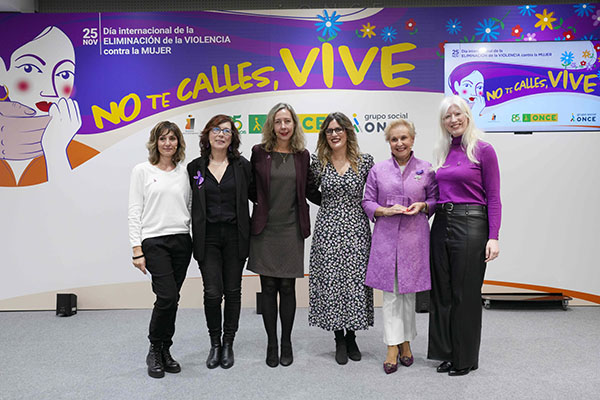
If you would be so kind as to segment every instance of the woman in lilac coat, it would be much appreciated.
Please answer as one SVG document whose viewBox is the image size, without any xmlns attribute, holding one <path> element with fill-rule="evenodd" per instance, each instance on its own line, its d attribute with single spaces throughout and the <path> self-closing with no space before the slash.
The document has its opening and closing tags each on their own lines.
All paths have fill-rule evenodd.
<svg viewBox="0 0 600 400">
<path fill-rule="evenodd" d="M 438 196 L 438 189 L 436 179 L 430 163 L 418 159 L 413 156 L 412 148 L 416 132 L 413 123 L 407 120 L 403 119 L 391 122 L 386 129 L 385 137 L 390 146 L 392 158 L 374 165 L 368 176 L 362 205 L 367 215 L 375 224 L 365 284 L 383 291 L 383 309 L 384 341 L 388 347 L 384 370 L 388 374 L 397 371 L 398 362 L 407 367 L 411 365 L 414 360 L 410 347 L 410 343 L 416 335 L 415 304 L 416 292 L 429 290 L 431 286 L 429 260 L 429 228 L 428 219 L 434 211 Z"/>
</svg>

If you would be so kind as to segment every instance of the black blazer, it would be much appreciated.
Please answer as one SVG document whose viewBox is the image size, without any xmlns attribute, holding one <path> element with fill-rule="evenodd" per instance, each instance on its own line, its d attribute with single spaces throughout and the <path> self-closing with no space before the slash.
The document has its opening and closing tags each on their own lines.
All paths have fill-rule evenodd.
<svg viewBox="0 0 600 400">
<path fill-rule="evenodd" d="M 267 224 L 269 208 L 269 201 L 272 153 L 265 151 L 261 144 L 253 146 L 252 150 L 251 161 L 254 177 L 250 191 L 250 198 L 254 203 L 251 232 L 253 236 L 260 234 Z M 310 160 L 308 150 L 301 151 L 303 152 L 294 153 L 294 158 L 296 174 L 296 184 L 298 215 L 301 231 L 304 238 L 307 238 L 310 234 L 310 220 L 309 207 L 306 201 L 307 198 L 315 204 L 320 205 L 321 201 L 321 194 L 317 186 L 309 167 Z"/>
<path fill-rule="evenodd" d="M 200 157 L 192 161 L 187 166 L 192 193 L 192 208 L 191 212 L 193 241 L 193 256 L 199 262 L 203 261 L 205 250 L 206 214 L 206 199 L 204 181 L 198 186 L 198 170 L 201 177 L 205 177 L 207 172 L 207 159 Z M 237 159 L 229 160 L 234 172 L 236 188 L 236 215 L 238 230 L 238 256 L 241 260 L 247 258 L 249 253 L 249 244 L 250 224 L 248 195 L 252 177 L 251 166 L 248 160 L 241 156 Z"/>
</svg>

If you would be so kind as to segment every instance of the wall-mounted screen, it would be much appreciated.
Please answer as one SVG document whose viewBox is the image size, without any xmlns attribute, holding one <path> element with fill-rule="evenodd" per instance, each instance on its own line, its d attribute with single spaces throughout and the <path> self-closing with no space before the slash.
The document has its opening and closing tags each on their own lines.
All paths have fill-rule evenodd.
<svg viewBox="0 0 600 400">
<path fill-rule="evenodd" d="M 491 43 L 446 43 L 445 48 L 445 95 L 455 94 L 464 98 L 470 106 L 479 129 L 490 132 L 576 131 L 600 130 L 600 62 L 597 57 L 600 52 L 600 41 L 574 41 L 532 42 L 525 41 L 512 43 L 507 42 Z"/>
</svg>

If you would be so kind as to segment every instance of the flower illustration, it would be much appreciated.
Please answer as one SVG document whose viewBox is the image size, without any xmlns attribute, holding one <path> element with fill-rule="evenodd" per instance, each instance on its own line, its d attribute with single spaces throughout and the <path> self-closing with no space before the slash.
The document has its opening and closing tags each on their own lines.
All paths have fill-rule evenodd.
<svg viewBox="0 0 600 400">
<path fill-rule="evenodd" d="M 458 34 L 462 29 L 461 22 L 457 20 L 459 19 L 455 19 L 453 20 L 451 19 L 447 21 L 446 28 L 448 33 L 454 35 L 454 34 Z"/>
<path fill-rule="evenodd" d="M 596 74 L 598 79 L 600 80 L 600 69 L 599 69 Z"/>
<path fill-rule="evenodd" d="M 471 43 L 475 42 L 475 35 L 476 34 L 472 35 L 470 39 L 466 36 L 464 36 L 461 40 L 460 38 L 460 43 Z"/>
<path fill-rule="evenodd" d="M 521 25 L 515 25 L 511 30 L 511 35 L 518 38 L 519 37 L 520 37 L 523 31 L 523 29 L 519 26 Z"/>
<path fill-rule="evenodd" d="M 405 24 L 405 29 L 411 31 L 415 30 L 416 24 L 414 20 L 415 19 L 410 18 Z"/>
<path fill-rule="evenodd" d="M 519 9 L 519 13 L 524 16 L 530 16 L 534 13 L 537 6 L 535 5 L 526 5 L 522 6 L 519 6 L 518 9 Z"/>
<path fill-rule="evenodd" d="M 362 29 L 360 31 L 362 32 L 362 36 L 363 38 L 366 37 L 370 38 L 376 35 L 375 31 L 373 30 L 377 27 L 375 26 L 370 25 L 370 23 L 367 23 L 367 25 L 362 25 Z"/>
<path fill-rule="evenodd" d="M 570 30 L 563 32 L 564 39 L 568 41 L 572 40 L 574 39 L 573 32 Z"/>
<path fill-rule="evenodd" d="M 536 38 L 536 34 L 534 33 L 527 33 L 524 39 L 526 41 L 537 41 Z"/>
<path fill-rule="evenodd" d="M 554 13 L 554 12 L 547 13 L 547 9 L 543 9 L 543 14 L 536 13 L 535 16 L 540 20 L 533 26 L 536 27 L 540 27 L 543 32 L 545 28 L 549 28 L 551 30 L 553 29 L 552 22 L 557 21 L 555 20 L 557 19 L 552 17 Z"/>
<path fill-rule="evenodd" d="M 341 15 L 337 15 L 335 10 L 330 17 L 326 9 L 324 12 L 324 16 L 318 15 L 317 16 L 321 21 L 314 24 L 317 26 L 317 32 L 322 30 L 321 35 L 323 37 L 329 37 L 329 39 L 335 38 L 340 30 L 339 26 L 343 22 L 337 22 Z"/>
<path fill-rule="evenodd" d="M 569 51 L 569 52 L 566 51 L 562 53 L 561 58 L 561 62 L 563 65 L 564 66 L 569 64 L 573 62 L 574 58 L 574 54 L 573 53 Z"/>
<path fill-rule="evenodd" d="M 196 183 L 198 187 L 199 188 L 200 188 L 204 180 L 203 176 L 202 175 L 200 170 L 197 170 L 197 175 L 192 178 L 195 179 L 196 179 Z"/>
<path fill-rule="evenodd" d="M 592 41 L 597 40 L 593 34 L 589 34 L 591 35 L 585 35 L 579 40 L 586 41 Z"/>
<path fill-rule="evenodd" d="M 585 58 L 592 58 L 592 55 L 590 51 L 586 50 L 584 52 L 583 50 L 582 57 Z"/>
<path fill-rule="evenodd" d="M 500 28 L 496 25 L 494 20 L 490 18 L 491 19 L 484 20 L 478 23 L 480 28 L 475 28 L 475 35 L 481 35 L 480 41 L 486 41 L 490 42 L 492 39 L 496 40 L 499 35 L 498 28 Z"/>
<path fill-rule="evenodd" d="M 445 41 L 441 42 L 438 44 L 439 48 L 441 54 L 444 54 L 445 52 L 445 44 L 448 43 L 448 40 L 443 40 Z"/>
<path fill-rule="evenodd" d="M 397 30 L 390 26 L 383 28 L 381 35 L 384 41 L 388 41 L 391 42 L 396 38 Z"/>
<path fill-rule="evenodd" d="M 596 25 L 600 24 L 600 9 L 598 10 L 597 10 L 595 14 L 591 17 L 594 22 L 593 21 L 593 26 L 598 26 Z"/>
<path fill-rule="evenodd" d="M 564 37 L 558 36 L 560 37 L 556 37 L 555 36 L 554 41 L 564 41 L 565 39 L 565 37 Z"/>
<path fill-rule="evenodd" d="M 597 52 L 600 52 L 600 43 L 599 43 L 594 46 L 594 47 Z"/>
<path fill-rule="evenodd" d="M 582 60 L 580 63 L 580 65 L 583 66 L 581 67 L 586 66 L 587 62 Z"/>
<path fill-rule="evenodd" d="M 574 9 L 575 7 L 575 12 L 579 17 L 588 16 L 592 13 L 595 8 L 595 6 L 588 3 L 584 3 L 580 4 L 573 5 Z"/>
</svg>

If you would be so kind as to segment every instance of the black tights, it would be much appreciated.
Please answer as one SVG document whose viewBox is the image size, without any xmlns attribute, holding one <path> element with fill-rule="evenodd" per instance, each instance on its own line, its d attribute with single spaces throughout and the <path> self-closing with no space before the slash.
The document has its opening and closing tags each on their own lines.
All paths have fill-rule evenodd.
<svg viewBox="0 0 600 400">
<path fill-rule="evenodd" d="M 269 346 L 276 346 L 278 342 L 277 337 L 277 313 L 278 309 L 277 300 L 277 295 L 279 292 L 279 314 L 281 321 L 281 343 L 286 345 L 291 344 L 291 335 L 295 314 L 296 307 L 295 286 L 295 278 L 277 278 L 260 275 L 262 298 L 262 315 Z"/>
</svg>

